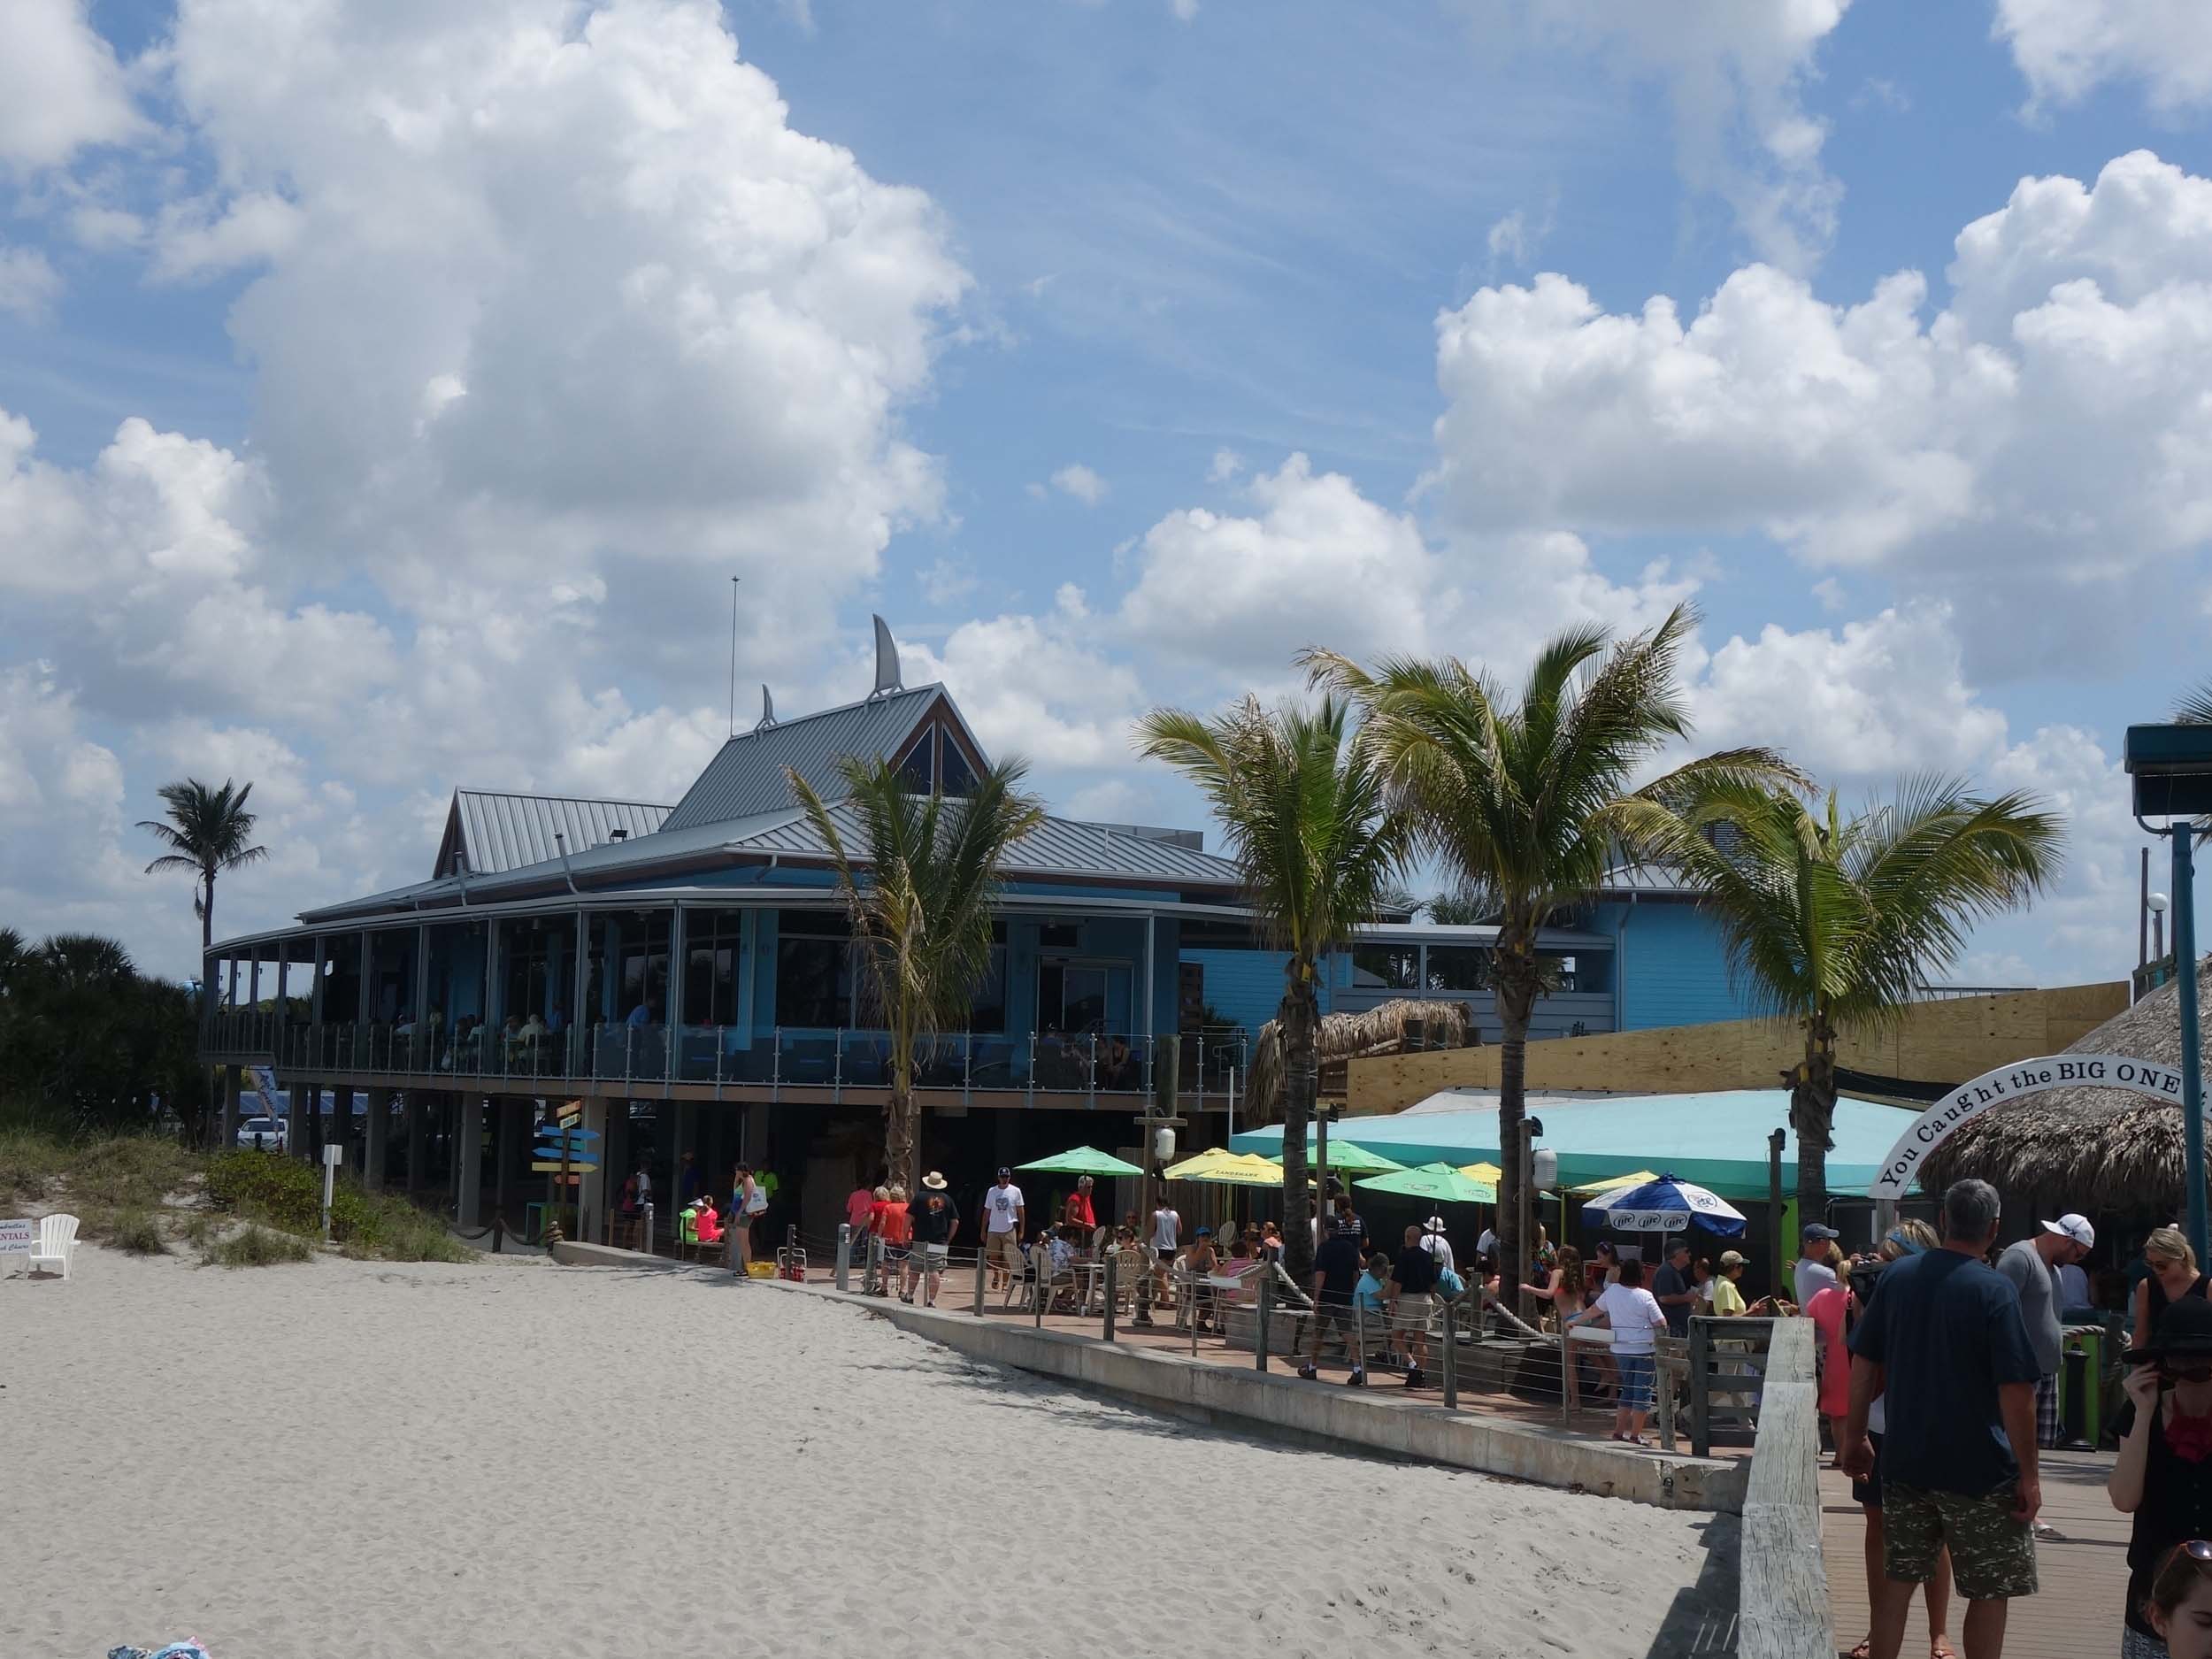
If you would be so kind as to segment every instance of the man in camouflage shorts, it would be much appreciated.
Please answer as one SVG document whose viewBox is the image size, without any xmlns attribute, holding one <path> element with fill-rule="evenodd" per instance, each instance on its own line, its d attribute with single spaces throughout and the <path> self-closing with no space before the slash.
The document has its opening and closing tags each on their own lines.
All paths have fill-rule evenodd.
<svg viewBox="0 0 2212 1659">
<path fill-rule="evenodd" d="M 1983 1262 L 1999 1230 L 1999 1195 L 1986 1182 L 1968 1179 L 1955 1184 L 1944 1195 L 1941 1248 L 1901 1259 L 1885 1271 L 1853 1337 L 1850 1409 L 1844 1437 L 1844 1468 L 1862 1481 L 1873 1471 L 1873 1451 L 1866 1432 L 1870 1405 L 1879 1396 L 1887 1419 L 1881 1454 L 1885 1571 L 1872 1611 L 1871 1659 L 1899 1659 L 1913 1585 L 1932 1578 L 1940 1551 L 1949 1547 L 1957 1589 L 1969 1601 L 1962 1632 L 1967 1659 L 2001 1659 L 2009 1600 L 2038 1590 L 2032 1527 L 2039 1503 L 2035 1396 L 2040 1372 L 2012 1285 Z"/>
</svg>

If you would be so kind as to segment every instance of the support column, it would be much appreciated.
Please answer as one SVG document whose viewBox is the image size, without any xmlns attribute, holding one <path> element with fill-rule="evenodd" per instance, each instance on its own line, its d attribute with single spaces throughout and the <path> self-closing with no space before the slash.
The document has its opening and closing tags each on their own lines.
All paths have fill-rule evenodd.
<svg viewBox="0 0 2212 1659">
<path fill-rule="evenodd" d="M 600 1096 L 586 1096 L 583 1100 L 583 1127 L 597 1132 L 599 1138 L 594 1144 L 600 1149 L 599 1167 L 585 1173 L 577 1190 L 580 1208 L 578 1239 L 595 1242 L 601 1240 L 606 1211 L 607 1164 L 605 1156 L 610 1112 L 608 1100 Z"/>
<path fill-rule="evenodd" d="M 506 1215 L 510 1199 L 529 1192 L 526 1150 L 530 1142 L 531 1120 L 529 1102 L 518 1097 L 502 1096 L 496 1102 L 497 1133 L 495 1150 L 495 1213 Z"/>
<path fill-rule="evenodd" d="M 312 1083 L 296 1077 L 290 1080 L 288 1089 L 288 1114 L 287 1145 L 291 1156 L 305 1158 L 319 1156 L 319 1128 L 317 1121 L 319 1111 L 319 1088 Z"/>
<path fill-rule="evenodd" d="M 388 1088 L 371 1088 L 368 1092 L 368 1102 L 364 1139 L 363 1161 L 364 1185 L 373 1190 L 380 1189 L 384 1184 L 387 1154 L 387 1137 L 393 1092 Z"/>
<path fill-rule="evenodd" d="M 240 1121 L 240 1088 L 237 1069 L 226 1065 L 222 1070 L 220 1123 L 219 1149 L 227 1152 L 235 1148 Z"/>
<path fill-rule="evenodd" d="M 459 1172 L 459 1187 L 457 1216 L 460 1226 L 470 1229 L 480 1225 L 481 1174 L 480 1156 L 484 1115 L 482 1097 L 473 1094 L 464 1097 L 459 1109 L 457 1152 Z"/>
<path fill-rule="evenodd" d="M 427 1155 L 427 1096 L 423 1091 L 410 1090 L 407 1096 L 406 1113 L 408 1150 L 406 1190 L 411 1196 L 423 1184 Z"/>
</svg>

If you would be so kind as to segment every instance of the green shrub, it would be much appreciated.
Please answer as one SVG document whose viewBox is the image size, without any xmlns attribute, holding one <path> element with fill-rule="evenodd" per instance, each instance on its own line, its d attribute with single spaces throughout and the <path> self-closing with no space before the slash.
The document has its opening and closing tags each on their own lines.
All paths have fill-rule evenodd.
<svg viewBox="0 0 2212 1659">
<path fill-rule="evenodd" d="M 201 1170 L 200 1159 L 173 1141 L 150 1134 L 110 1135 L 80 1141 L 16 1120 L 0 1130 L 0 1198 L 21 1201 L 64 1199 L 79 1216 L 101 1208 L 155 1209 L 172 1193 L 188 1187 Z"/>
<path fill-rule="evenodd" d="M 146 1210 L 134 1210 L 119 1213 L 109 1230 L 107 1241 L 115 1248 L 135 1256 L 168 1255 L 168 1248 L 155 1217 Z"/>
<path fill-rule="evenodd" d="M 408 1205 L 394 1206 L 404 1214 L 388 1216 L 383 1234 L 374 1253 L 388 1260 L 401 1261 L 468 1262 L 480 1254 L 454 1237 L 438 1220 Z"/>
<path fill-rule="evenodd" d="M 218 1231 L 216 1218 L 205 1210 L 196 1210 L 189 1213 L 180 1230 L 180 1236 L 185 1243 L 195 1249 L 204 1249 L 214 1239 Z"/>
<path fill-rule="evenodd" d="M 36 1201 L 44 1198 L 50 1181 L 61 1173 L 70 1149 L 61 1139 L 36 1128 L 12 1126 L 0 1130 L 0 1198 L 14 1201 Z"/>
<path fill-rule="evenodd" d="M 204 1264 L 235 1268 L 306 1262 L 311 1260 L 316 1251 L 306 1240 L 250 1222 L 241 1232 L 210 1246 L 204 1256 Z"/>
</svg>

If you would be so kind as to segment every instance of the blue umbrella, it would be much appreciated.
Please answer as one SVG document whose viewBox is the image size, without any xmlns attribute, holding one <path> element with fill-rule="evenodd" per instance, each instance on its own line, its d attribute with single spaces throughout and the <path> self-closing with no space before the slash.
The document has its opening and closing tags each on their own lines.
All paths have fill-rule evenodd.
<svg viewBox="0 0 2212 1659">
<path fill-rule="evenodd" d="M 1742 1236 L 1746 1226 L 1742 1214 L 1706 1188 L 1680 1180 L 1669 1172 L 1651 1181 L 1603 1194 L 1585 1203 L 1582 1215 L 1586 1222 L 1624 1232 L 1672 1232 L 1684 1230 L 1693 1222 L 1721 1237 Z"/>
</svg>

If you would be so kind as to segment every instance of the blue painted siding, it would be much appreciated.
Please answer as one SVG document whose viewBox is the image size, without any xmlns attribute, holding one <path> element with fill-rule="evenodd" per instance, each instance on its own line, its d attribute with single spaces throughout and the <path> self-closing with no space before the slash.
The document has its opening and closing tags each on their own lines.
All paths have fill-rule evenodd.
<svg viewBox="0 0 2212 1659">
<path fill-rule="evenodd" d="M 1205 1001 L 1225 1018 L 1255 1034 L 1264 1023 L 1274 1017 L 1283 995 L 1287 952 L 1225 949 L 1191 949 L 1179 951 L 1179 960 L 1203 967 Z"/>
<path fill-rule="evenodd" d="M 1755 1012 L 1732 987 L 1720 937 L 1712 922 L 1696 907 L 1679 903 L 1640 903 L 1634 906 L 1599 906 L 1595 918 L 1597 929 L 1615 935 L 1621 987 L 1621 1030 L 1633 1030 L 1740 1019 Z"/>
</svg>

